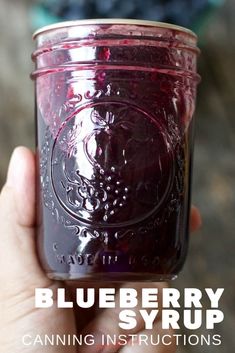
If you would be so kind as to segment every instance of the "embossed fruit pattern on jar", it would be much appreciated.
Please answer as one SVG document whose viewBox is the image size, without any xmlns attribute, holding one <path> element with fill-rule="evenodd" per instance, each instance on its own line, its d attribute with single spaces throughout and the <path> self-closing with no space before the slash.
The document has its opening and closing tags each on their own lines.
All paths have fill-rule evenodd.
<svg viewBox="0 0 235 353">
<path fill-rule="evenodd" d="M 142 23 L 99 23 L 87 24 L 82 21 L 73 26 L 50 28 L 36 35 L 38 48 L 34 54 L 37 69 L 33 75 L 36 80 L 38 171 L 38 252 L 42 266 L 51 278 L 94 280 L 162 280 L 174 278 L 183 266 L 187 252 L 192 148 L 193 142 L 193 116 L 198 78 L 196 71 L 196 38 L 191 32 L 175 27 L 167 28 L 158 24 Z"/>
</svg>

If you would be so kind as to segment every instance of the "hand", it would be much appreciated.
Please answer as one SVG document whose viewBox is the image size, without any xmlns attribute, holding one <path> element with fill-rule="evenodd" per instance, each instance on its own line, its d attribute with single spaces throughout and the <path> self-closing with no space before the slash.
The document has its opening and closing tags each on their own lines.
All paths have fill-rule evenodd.
<svg viewBox="0 0 235 353">
<path fill-rule="evenodd" d="M 44 309 L 35 309 L 34 304 L 35 288 L 41 287 L 51 288 L 55 290 L 65 284 L 49 280 L 41 269 L 36 254 L 35 239 L 35 157 L 31 151 L 23 147 L 19 147 L 14 152 L 10 162 L 6 184 L 3 188 L 0 197 L 0 235 L 1 239 L 0 256 L 0 279 L 2 286 L 0 292 L 1 321 L 0 326 L 0 353 L 15 353 L 23 351 L 33 353 L 41 352 L 60 353 L 65 352 L 69 353 L 104 352 L 138 353 L 143 351 L 143 347 L 136 347 L 126 346 L 120 350 L 120 347 L 106 348 L 98 351 L 101 347 L 84 345 L 80 347 L 68 346 L 43 346 L 39 344 L 25 346 L 22 342 L 22 337 L 27 334 L 34 338 L 37 334 L 41 336 L 55 334 L 61 335 L 76 334 L 84 327 L 83 331 L 98 335 L 102 332 L 104 333 L 117 334 L 121 333 L 117 323 L 117 310 L 107 309 L 94 318 L 93 314 L 87 310 L 86 313 L 76 312 L 72 309 L 59 309 L 55 307 Z M 175 352 L 175 346 L 150 346 L 144 348 L 145 353 L 166 353 Z M 191 231 L 198 229 L 201 222 L 198 210 L 193 207 L 191 214 Z M 161 332 L 160 321 L 156 321 L 154 329 L 155 333 Z M 135 333 L 142 333 L 143 329 L 139 321 Z M 162 283 L 152 283 L 151 285 L 159 288 L 165 285 Z M 128 285 L 139 289 L 143 284 L 142 283 Z M 152 334 L 145 330 L 144 334 Z"/>
</svg>

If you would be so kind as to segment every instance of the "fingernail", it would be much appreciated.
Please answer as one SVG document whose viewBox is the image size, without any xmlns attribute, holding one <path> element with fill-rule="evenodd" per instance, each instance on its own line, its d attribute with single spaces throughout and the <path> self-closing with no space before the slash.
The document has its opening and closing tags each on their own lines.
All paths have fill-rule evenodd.
<svg viewBox="0 0 235 353">
<path fill-rule="evenodd" d="M 11 156 L 10 162 L 8 167 L 7 178 L 6 182 L 7 186 L 11 187 L 15 187 L 15 186 L 17 182 L 17 175 L 18 173 L 17 168 L 18 170 L 17 165 L 19 161 L 18 150 L 19 149 L 15 148 Z"/>
<path fill-rule="evenodd" d="M 15 186 L 17 182 L 17 161 L 19 162 L 18 154 L 18 150 L 17 148 L 13 151 L 9 164 L 7 176 L 6 185 L 10 187 L 15 187 Z"/>
</svg>

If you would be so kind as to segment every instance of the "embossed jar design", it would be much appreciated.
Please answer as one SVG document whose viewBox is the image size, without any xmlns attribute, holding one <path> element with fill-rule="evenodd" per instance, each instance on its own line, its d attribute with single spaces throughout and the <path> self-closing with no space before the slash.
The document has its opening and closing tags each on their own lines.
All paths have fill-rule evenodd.
<svg viewBox="0 0 235 353">
<path fill-rule="evenodd" d="M 164 280 L 174 278 L 183 266 L 187 251 L 192 147 L 193 143 L 193 114 L 195 106 L 196 88 L 199 78 L 196 72 L 197 49 L 195 36 L 191 31 L 176 26 L 147 21 L 123 20 L 70 21 L 46 27 L 36 33 L 37 49 L 33 55 L 37 70 L 32 75 L 36 82 L 37 143 L 38 159 L 38 252 L 42 266 L 50 278 L 61 279 L 108 280 Z"/>
</svg>

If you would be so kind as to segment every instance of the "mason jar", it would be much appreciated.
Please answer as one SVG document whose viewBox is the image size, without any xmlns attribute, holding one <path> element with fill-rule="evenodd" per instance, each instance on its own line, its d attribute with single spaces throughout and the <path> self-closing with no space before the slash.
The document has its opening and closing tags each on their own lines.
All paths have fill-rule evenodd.
<svg viewBox="0 0 235 353">
<path fill-rule="evenodd" d="M 190 30 L 173 25 L 148 21 L 106 19 L 102 20 L 85 20 L 61 23 L 45 27 L 35 33 L 37 48 L 33 55 L 36 69 L 32 76 L 35 81 L 36 93 L 37 155 L 38 176 L 37 201 L 38 254 L 43 268 L 51 279 L 68 279 L 124 281 L 161 281 L 175 278 L 183 266 L 187 252 L 193 141 L 193 118 L 197 85 L 199 81 L 196 66 L 198 52 L 196 35 Z"/>
</svg>

